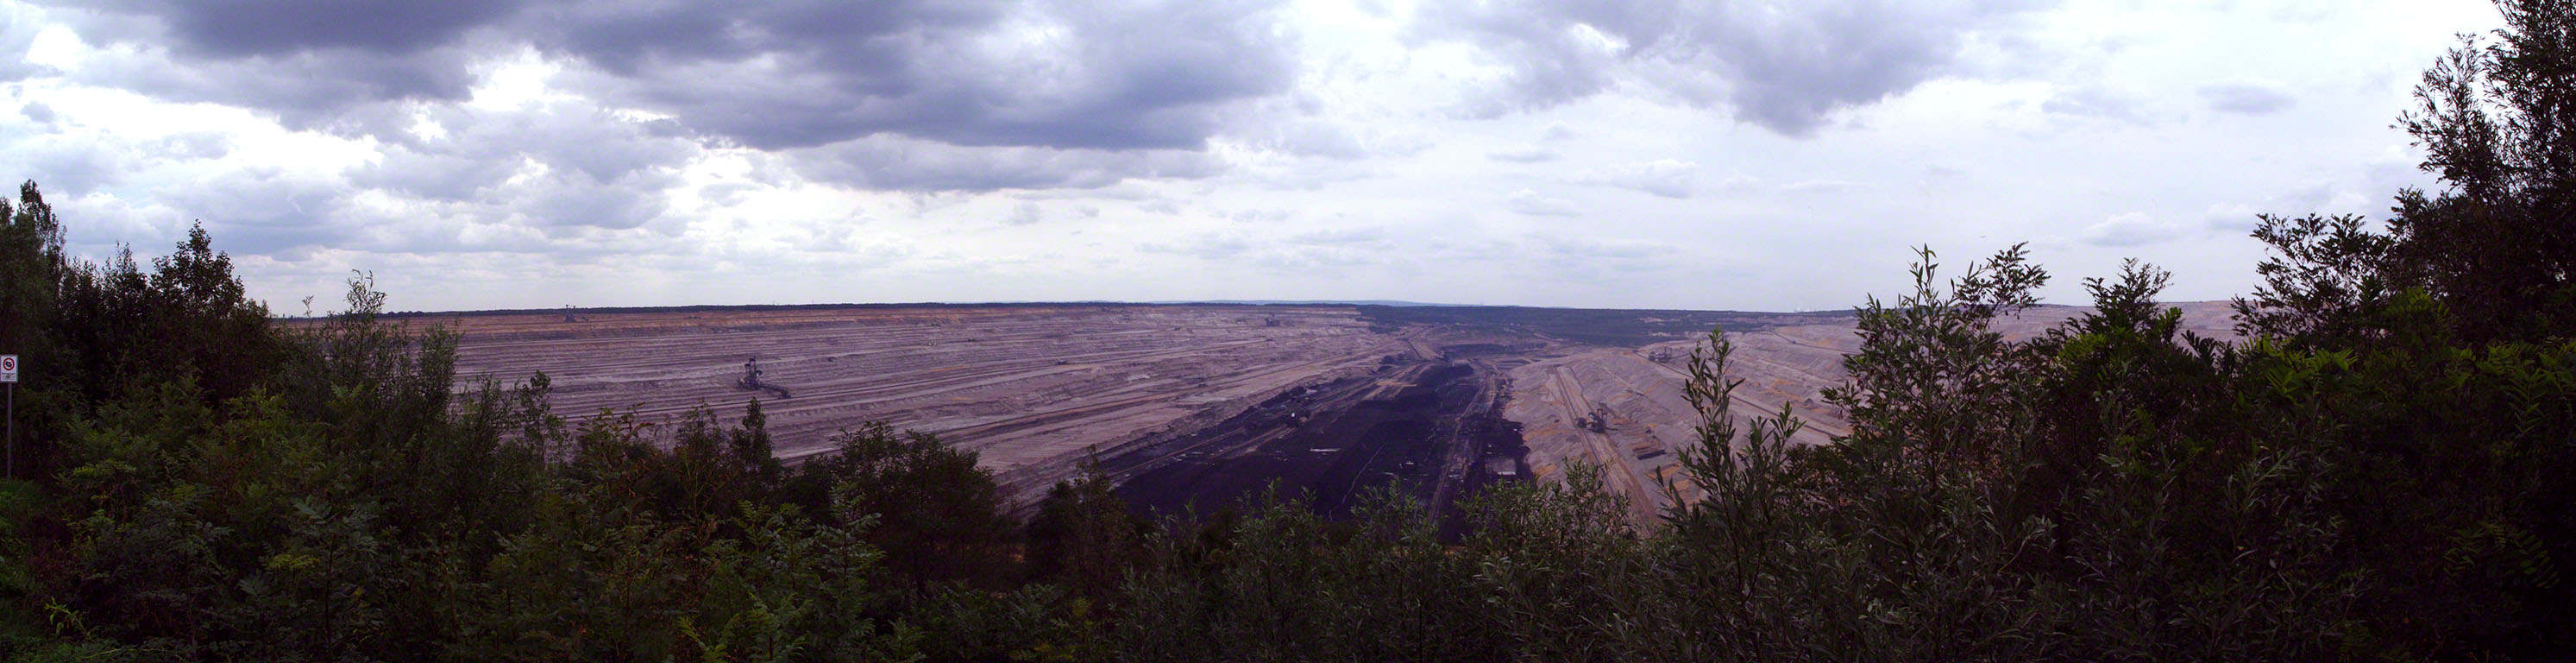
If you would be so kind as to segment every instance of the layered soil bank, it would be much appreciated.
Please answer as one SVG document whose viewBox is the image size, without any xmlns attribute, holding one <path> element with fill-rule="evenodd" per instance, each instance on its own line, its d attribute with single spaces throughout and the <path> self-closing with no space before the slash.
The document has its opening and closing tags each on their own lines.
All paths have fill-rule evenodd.
<svg viewBox="0 0 2576 663">
<path fill-rule="evenodd" d="M 1739 419 L 1790 410 L 1807 424 L 1796 441 L 1819 444 L 1846 432 L 1843 414 L 1822 401 L 1822 389 L 1844 382 L 1840 359 L 1860 345 L 1851 314 L 1382 306 L 1053 304 L 769 307 L 479 313 L 421 318 L 460 331 L 460 390 L 488 378 L 511 384 L 542 370 L 552 379 L 556 411 L 575 417 L 613 411 L 666 422 L 702 407 L 728 423 L 760 397 L 780 456 L 793 460 L 830 451 L 833 434 L 873 421 L 925 432 L 975 452 L 1023 508 L 1092 458 L 1140 508 L 1159 513 L 1206 513 L 1276 486 L 1329 514 L 1343 514 L 1376 488 L 1419 499 L 1454 528 L 1459 504 L 1479 486 L 1514 480 L 1558 481 L 1577 463 L 1601 467 L 1609 487 L 1629 498 L 1639 522 L 1652 522 L 1669 485 L 1692 494 L 1676 470 L 1677 451 L 1694 441 L 1695 414 L 1681 396 L 1689 350 L 1711 326 L 1722 326 L 1736 348 L 1729 376 L 1745 380 L 1732 405 Z M 2007 336 L 2028 338 L 2082 312 L 2082 308 L 2044 307 L 1998 324 Z M 2224 303 L 2183 303 L 2186 327 L 2204 335 L 2227 336 Z M 747 363 L 755 361 L 763 390 L 746 387 Z"/>
<path fill-rule="evenodd" d="M 1407 346 L 1394 334 L 1376 332 L 1349 307 L 1086 305 L 685 311 L 629 313 L 532 313 L 472 315 L 442 320 L 461 331 L 459 375 L 516 382 L 539 370 L 551 377 L 556 411 L 577 417 L 615 409 L 648 421 L 670 420 L 703 406 L 728 423 L 739 417 L 748 401 L 760 397 L 780 456 L 793 459 L 830 450 L 834 433 L 872 421 L 938 434 L 943 440 L 972 450 L 1023 500 L 1053 483 L 1090 452 L 1114 453 L 1127 443 L 1230 407 L 1259 402 L 1297 385 L 1367 373 Z M 786 389 L 790 397 L 742 387 L 747 362 L 757 360 L 763 383 Z"/>
</svg>

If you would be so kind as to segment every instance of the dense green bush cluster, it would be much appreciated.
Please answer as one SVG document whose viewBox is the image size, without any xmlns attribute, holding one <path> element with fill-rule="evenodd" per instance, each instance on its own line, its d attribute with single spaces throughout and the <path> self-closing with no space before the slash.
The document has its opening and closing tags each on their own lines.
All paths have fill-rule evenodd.
<svg viewBox="0 0 2576 663">
<path fill-rule="evenodd" d="M 2400 121 L 2423 142 L 2446 190 L 2400 192 L 2396 219 L 2266 218 L 2254 235 L 2274 248 L 2257 294 L 2237 304 L 2241 341 L 2194 337 L 2156 300 L 2167 275 L 2141 264 L 2085 285 L 2095 308 L 2038 338 L 2005 339 L 1993 323 L 2031 305 L 2048 275 L 2012 248 L 1943 281 L 1925 250 L 1908 294 L 1862 307 L 1850 383 L 1829 394 L 1853 426 L 1830 446 L 1792 447 L 1793 413 L 1739 422 L 1728 411 L 1730 346 L 1715 332 L 1688 364 L 1700 422 L 1661 522 L 1641 527 L 1588 470 L 1557 484 L 1504 486 L 1473 497 L 1466 537 L 1445 541 L 1417 504 L 1390 490 L 1338 523 L 1280 496 L 1190 520 L 1142 521 L 1095 475 L 1060 483 L 1021 525 L 970 453 L 877 425 L 842 434 L 835 452 L 790 469 L 775 461 L 757 402 L 731 427 L 704 413 L 658 427 L 609 411 L 570 424 L 547 408 L 548 379 L 455 392 L 453 336 L 379 320 L 384 295 L 354 278 L 343 314 L 285 324 L 251 301 L 202 230 L 147 268 L 127 254 L 100 266 L 66 256 L 61 226 L 31 183 L 0 219 L 0 349 L 26 356 L 16 478 L 0 481 L 0 656 L 12 660 L 1131 660 L 1135 661 L 2561 660 L 2576 639 L 2576 357 L 2576 70 L 2576 3 L 2529 0 L 2505 7 L 2512 26 L 2495 46 L 2466 45 L 2427 74 L 2418 110 Z"/>
</svg>

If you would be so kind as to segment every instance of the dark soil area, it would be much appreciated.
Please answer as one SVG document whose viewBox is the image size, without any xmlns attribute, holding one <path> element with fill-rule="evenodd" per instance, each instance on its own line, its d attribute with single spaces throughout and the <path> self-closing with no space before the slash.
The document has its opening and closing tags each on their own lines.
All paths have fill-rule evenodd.
<svg viewBox="0 0 2576 663">
<path fill-rule="evenodd" d="M 1509 391 L 1508 382 L 1501 382 L 1491 406 L 1484 411 L 1470 414 L 1461 423 L 1459 440 L 1469 447 L 1463 451 L 1474 461 L 1448 498 L 1449 504 L 1435 505 L 1444 537 L 1454 540 L 1468 530 L 1468 511 L 1464 508 L 1483 488 L 1501 483 L 1524 481 L 1531 475 L 1526 459 L 1527 453 L 1520 424 L 1504 418 L 1502 414 Z M 1507 467 L 1508 473 L 1496 471 Z"/>
<path fill-rule="evenodd" d="M 1291 391 L 1217 425 L 1104 461 L 1104 470 L 1126 478 L 1117 491 L 1139 509 L 1156 516 L 1205 516 L 1263 495 L 1275 486 L 1280 496 L 1302 499 L 1326 517 L 1343 518 L 1374 489 L 1390 486 L 1415 500 L 1431 500 L 1445 480 L 1457 495 L 1467 485 L 1494 481 L 1481 460 L 1490 454 L 1520 455 L 1518 429 L 1485 411 L 1472 411 L 1486 382 L 1470 364 L 1391 364 L 1374 376 Z M 1461 450 L 1480 460 L 1463 471 L 1444 471 L 1443 458 Z M 1417 370 L 1413 384 L 1373 399 L 1382 382 Z"/>
</svg>

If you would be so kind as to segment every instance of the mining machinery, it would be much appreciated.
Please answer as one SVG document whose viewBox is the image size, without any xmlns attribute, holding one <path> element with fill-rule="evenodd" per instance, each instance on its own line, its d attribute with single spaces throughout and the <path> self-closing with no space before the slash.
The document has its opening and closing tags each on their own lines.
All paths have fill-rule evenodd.
<svg viewBox="0 0 2576 663">
<path fill-rule="evenodd" d="M 765 382 L 761 378 L 762 372 L 755 356 L 748 359 L 745 365 L 745 374 L 737 383 L 738 387 L 757 391 L 762 390 L 771 391 L 777 394 L 780 399 L 791 398 L 789 390 L 782 386 Z"/>
</svg>

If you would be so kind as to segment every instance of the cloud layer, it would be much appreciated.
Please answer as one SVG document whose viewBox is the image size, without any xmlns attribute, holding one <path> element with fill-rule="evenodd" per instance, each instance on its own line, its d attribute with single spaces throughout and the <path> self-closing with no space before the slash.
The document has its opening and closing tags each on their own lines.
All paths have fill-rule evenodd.
<svg viewBox="0 0 2576 663">
<path fill-rule="evenodd" d="M 1893 0 L 1854 2 L 1600 2 L 1588 0 L 1537 0 L 1529 2 L 1460 3 L 1439 7 L 1438 27 L 1460 34 L 1499 55 L 1509 72 L 1469 108 L 1480 116 L 1552 106 L 1611 91 L 1627 82 L 1648 86 L 1695 105 L 1723 107 L 1742 120 L 1784 134 L 1807 136 L 1826 124 L 1835 111 L 1880 101 L 1945 72 L 1968 37 L 2038 5 L 2034 2 L 1928 2 Z"/>
<path fill-rule="evenodd" d="M 1937 243 L 1961 251 L 2031 239 L 2079 271 L 2135 254 L 2176 268 L 2181 297 L 2221 297 L 2243 290 L 2252 256 L 2240 218 L 2255 212 L 2377 211 L 2393 187 L 2422 183 L 2404 139 L 2385 129 L 2417 71 L 2461 32 L 2491 27 L 2493 10 L 2471 0 L 2354 9 L 2137 7 L 2091 2 L 1577 2 L 1573 0 L 891 0 L 883 2 L 660 0 L 471 0 L 393 4 L 305 0 L 0 0 L 0 171 L 39 181 L 74 224 L 76 248 L 100 256 L 127 242 L 151 251 L 202 219 L 263 295 L 283 302 L 323 292 L 350 269 L 373 269 L 423 300 L 403 308 L 893 300 L 1353 298 L 1532 304 L 1824 309 L 1892 282 L 1910 244 Z"/>
</svg>

